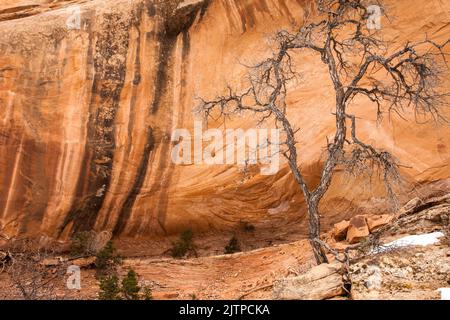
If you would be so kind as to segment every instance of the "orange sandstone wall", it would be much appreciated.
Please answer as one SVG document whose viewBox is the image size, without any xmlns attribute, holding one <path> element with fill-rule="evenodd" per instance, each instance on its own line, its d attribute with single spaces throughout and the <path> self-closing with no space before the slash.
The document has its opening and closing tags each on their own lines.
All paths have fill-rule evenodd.
<svg viewBox="0 0 450 320">
<path fill-rule="evenodd" d="M 63 238 L 78 230 L 110 230 L 116 236 L 144 237 L 169 234 L 188 227 L 204 230 L 231 228 L 243 220 L 262 225 L 281 226 L 305 217 L 303 199 L 291 178 L 285 164 L 276 176 L 262 176 L 256 173 L 244 180 L 238 167 L 227 165 L 173 165 L 170 156 L 172 145 L 170 137 L 174 128 L 193 129 L 197 96 L 212 98 L 228 84 L 239 87 L 247 69 L 242 65 L 261 61 L 268 53 L 267 37 L 276 30 L 301 24 L 304 15 L 312 9 L 312 0 L 207 0 L 171 1 L 136 0 L 47 1 L 43 0 L 8 1 L 0 3 L 0 232 L 10 236 L 43 234 Z M 358 129 L 365 139 L 391 151 L 407 166 L 403 171 L 409 181 L 417 184 L 447 179 L 450 172 L 449 127 L 430 124 L 420 125 L 394 118 L 379 125 L 375 123 L 373 106 L 362 100 L 353 109 L 361 119 Z M 298 68 L 305 75 L 298 87 L 292 87 L 288 100 L 290 117 L 301 130 L 298 135 L 300 157 L 311 181 L 316 181 L 325 140 L 333 134 L 333 94 L 327 73 L 316 56 L 304 55 L 296 60 Z M 383 35 L 397 47 L 407 40 L 422 40 L 425 34 L 437 40 L 448 37 L 450 29 L 450 2 L 438 0 L 424 1 L 388 0 L 390 20 L 383 20 Z M 382 188 L 377 182 L 373 185 L 338 174 L 322 206 L 323 215 L 331 217 L 351 208 L 355 210 L 368 209 L 371 203 L 381 203 L 380 210 L 385 210 Z M 76 7 L 81 11 L 80 29 L 66 26 Z M 234 119 L 228 126 L 247 128 L 256 125 L 247 119 Z"/>
</svg>

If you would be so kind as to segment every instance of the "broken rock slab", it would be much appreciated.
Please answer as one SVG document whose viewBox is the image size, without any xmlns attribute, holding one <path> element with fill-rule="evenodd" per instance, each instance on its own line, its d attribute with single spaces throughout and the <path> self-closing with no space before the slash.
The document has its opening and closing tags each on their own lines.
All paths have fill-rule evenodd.
<svg viewBox="0 0 450 320">
<path fill-rule="evenodd" d="M 350 225 L 350 221 L 346 220 L 344 220 L 340 222 L 335 224 L 333 227 L 332 232 L 333 236 L 336 241 L 342 241 L 346 239 L 348 229 Z"/>
<path fill-rule="evenodd" d="M 304 274 L 296 277 L 286 278 L 275 281 L 273 287 L 273 298 L 277 300 L 319 300 L 330 299 L 335 297 L 344 295 L 345 293 L 342 275 L 342 263 L 333 263 L 331 264 L 324 264 L 314 267 Z"/>
<path fill-rule="evenodd" d="M 406 213 L 411 211 L 420 206 L 424 202 L 419 198 L 417 197 L 412 199 L 408 202 L 399 210 L 400 214 Z"/>
<path fill-rule="evenodd" d="M 58 266 L 60 264 L 60 260 L 57 258 L 46 258 L 40 263 L 44 266 L 49 267 Z"/>
<path fill-rule="evenodd" d="M 393 216 L 388 214 L 385 214 L 381 215 L 372 215 L 367 217 L 366 220 L 370 233 L 372 233 L 376 231 L 382 227 L 388 224 L 393 220 Z"/>
<path fill-rule="evenodd" d="M 92 267 L 95 265 L 96 257 L 92 256 L 93 257 L 85 257 L 76 259 L 71 261 L 71 264 L 74 265 L 78 266 L 81 268 L 87 268 Z"/>
<path fill-rule="evenodd" d="M 350 224 L 347 233 L 347 240 L 350 244 L 354 244 L 359 242 L 361 241 L 370 235 L 370 233 L 365 216 L 361 215 L 357 215 L 350 220 Z"/>
<path fill-rule="evenodd" d="M 62 264 L 66 262 L 67 260 L 66 258 L 60 257 L 48 257 L 50 258 L 46 258 L 41 261 L 41 265 L 45 266 L 46 267 L 54 267 Z"/>
</svg>

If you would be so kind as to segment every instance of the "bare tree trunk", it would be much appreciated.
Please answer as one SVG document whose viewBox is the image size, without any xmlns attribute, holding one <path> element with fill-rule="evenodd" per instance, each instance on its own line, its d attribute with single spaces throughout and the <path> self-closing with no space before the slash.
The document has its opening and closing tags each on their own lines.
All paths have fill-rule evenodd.
<svg viewBox="0 0 450 320">
<path fill-rule="evenodd" d="M 318 265 L 324 263 L 328 263 L 328 259 L 322 246 L 315 240 L 320 238 L 320 219 L 318 207 L 318 200 L 311 199 L 307 199 L 307 203 L 309 218 L 309 224 L 310 236 L 309 234 L 310 241 L 316 261 Z"/>
<path fill-rule="evenodd" d="M 450 45 L 450 39 L 440 45 L 428 39 L 415 44 L 407 42 L 406 46 L 386 57 L 388 43 L 365 27 L 370 15 L 361 0 L 318 0 L 318 14 L 323 20 L 306 23 L 295 34 L 284 30 L 278 32 L 274 38 L 279 49 L 272 56 L 250 68 L 254 71 L 249 76 L 249 87 L 240 94 L 235 93 L 228 85 L 229 94 L 210 101 L 203 100 L 201 105 L 206 119 L 213 118 L 213 110 L 217 108 L 224 119 L 232 114 L 248 112 L 259 114 L 259 125 L 270 118 L 274 118 L 276 127 L 283 126 L 286 139 L 280 145 L 286 146 L 281 152 L 287 159 L 293 175 L 304 195 L 308 208 L 311 246 L 318 264 L 329 262 L 324 252 L 330 250 L 320 240 L 320 226 L 319 203 L 328 190 L 337 166 L 341 165 L 355 175 L 366 170 L 382 169 L 388 197 L 395 198 L 391 183 L 399 180 L 398 164 L 389 152 L 377 149 L 356 137 L 356 118 L 346 110 L 356 96 L 366 96 L 377 108 L 377 120 L 381 120 L 383 115 L 395 112 L 403 119 L 402 113 L 412 106 L 415 116 L 431 115 L 434 120 L 449 122 L 440 111 L 443 107 L 448 107 L 448 89 L 442 85 L 448 75 L 444 68 L 435 58 L 442 57 L 447 67 L 445 46 Z M 295 136 L 297 132 L 288 118 L 286 101 L 289 85 L 298 75 L 292 63 L 291 53 L 296 50 L 308 50 L 320 55 L 322 62 L 327 66 L 336 96 L 335 114 L 336 130 L 332 141 L 327 140 L 327 158 L 321 171 L 320 182 L 314 190 L 306 183 L 300 168 L 297 154 L 298 142 Z M 386 82 L 382 84 L 378 78 L 380 69 L 387 73 Z M 351 120 L 351 137 L 347 136 L 347 119 Z"/>
</svg>

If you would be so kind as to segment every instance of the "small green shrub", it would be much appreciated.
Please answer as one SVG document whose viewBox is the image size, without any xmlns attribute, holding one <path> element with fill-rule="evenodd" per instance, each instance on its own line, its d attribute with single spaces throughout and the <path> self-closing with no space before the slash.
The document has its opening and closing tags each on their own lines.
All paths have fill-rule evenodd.
<svg viewBox="0 0 450 320">
<path fill-rule="evenodd" d="M 172 257 L 176 258 L 180 258 L 184 257 L 187 253 L 189 251 L 195 251 L 195 248 L 193 242 L 193 234 L 192 230 L 189 229 L 182 232 L 179 239 L 175 242 L 174 242 L 172 247 L 170 250 Z"/>
<path fill-rule="evenodd" d="M 138 285 L 138 280 L 136 272 L 132 269 L 130 269 L 127 274 L 125 278 L 123 278 L 122 282 L 122 286 L 121 290 L 126 300 L 138 300 L 139 298 L 139 292 L 141 289 Z"/>
<path fill-rule="evenodd" d="M 120 294 L 121 292 L 118 282 L 119 282 L 117 275 L 109 275 L 102 277 L 100 280 L 100 286 L 99 299 L 102 300 L 121 300 Z"/>
<path fill-rule="evenodd" d="M 70 245 L 70 253 L 73 257 L 92 255 L 91 244 L 94 238 L 93 232 L 85 231 L 83 232 L 79 232 L 74 235 L 71 240 Z"/>
<path fill-rule="evenodd" d="M 142 291 L 142 299 L 145 300 L 151 300 L 153 299 L 152 292 L 151 288 L 146 286 L 145 286 L 141 289 Z"/>
<path fill-rule="evenodd" d="M 132 269 L 130 269 L 127 274 L 122 280 L 119 286 L 119 278 L 116 273 L 111 274 L 104 276 L 100 277 L 100 290 L 98 295 L 100 300 L 153 300 L 151 287 L 146 286 L 140 287 L 138 284 L 138 276 L 136 272 Z"/>
<path fill-rule="evenodd" d="M 97 269 L 97 274 L 100 275 L 109 273 L 115 270 L 118 264 L 120 264 L 122 260 L 120 256 L 117 254 L 112 241 L 108 241 L 104 248 L 99 251 L 96 256 L 95 264 Z"/>
<path fill-rule="evenodd" d="M 239 242 L 236 236 L 233 236 L 230 240 L 228 244 L 225 248 L 225 254 L 232 254 L 238 252 L 242 251 L 241 250 Z"/>
</svg>

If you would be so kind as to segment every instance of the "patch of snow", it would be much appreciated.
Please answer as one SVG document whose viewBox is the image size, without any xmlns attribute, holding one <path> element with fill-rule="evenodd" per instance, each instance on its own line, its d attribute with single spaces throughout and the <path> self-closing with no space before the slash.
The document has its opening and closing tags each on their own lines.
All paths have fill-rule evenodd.
<svg viewBox="0 0 450 320">
<path fill-rule="evenodd" d="M 441 288 L 437 290 L 441 293 L 441 300 L 450 300 L 450 288 Z"/>
<path fill-rule="evenodd" d="M 434 244 L 439 242 L 439 238 L 443 237 L 445 235 L 441 232 L 436 232 L 428 234 L 416 235 L 407 236 L 389 243 L 385 246 L 391 247 L 390 246 L 400 247 L 415 246 L 425 246 Z"/>
<path fill-rule="evenodd" d="M 388 251 L 404 247 L 415 246 L 426 246 L 438 243 L 440 238 L 445 236 L 442 232 L 434 232 L 434 233 L 406 236 L 402 238 L 398 239 L 387 244 L 382 245 L 374 249 L 372 253 L 379 253 Z"/>
</svg>

